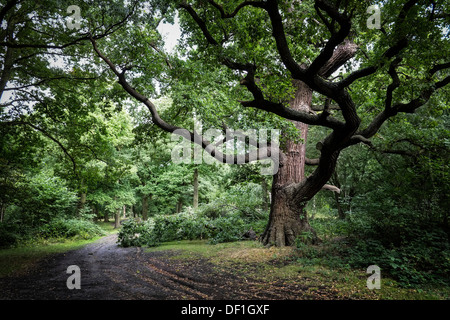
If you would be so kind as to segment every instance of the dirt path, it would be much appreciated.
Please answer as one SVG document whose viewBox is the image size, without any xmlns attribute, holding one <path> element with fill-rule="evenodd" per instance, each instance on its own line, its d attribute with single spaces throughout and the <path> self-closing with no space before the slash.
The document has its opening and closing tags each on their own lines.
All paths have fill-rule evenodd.
<svg viewBox="0 0 450 320">
<path fill-rule="evenodd" d="M 205 259 L 174 260 L 169 257 L 175 253 L 169 251 L 157 252 L 145 252 L 140 248 L 122 248 L 116 245 L 116 235 L 110 235 L 81 249 L 53 256 L 43 261 L 27 275 L 0 279 L 0 299 L 7 300 L 33 299 L 44 300 L 163 300 L 179 300 L 183 299 L 200 300 L 290 299 L 300 299 L 306 288 L 287 286 L 283 284 L 268 284 L 241 279 L 222 269 L 219 273 L 216 268 Z M 66 283 L 71 274 L 67 274 L 67 268 L 72 265 L 79 265 L 81 277 L 81 289 L 68 290 Z"/>
</svg>

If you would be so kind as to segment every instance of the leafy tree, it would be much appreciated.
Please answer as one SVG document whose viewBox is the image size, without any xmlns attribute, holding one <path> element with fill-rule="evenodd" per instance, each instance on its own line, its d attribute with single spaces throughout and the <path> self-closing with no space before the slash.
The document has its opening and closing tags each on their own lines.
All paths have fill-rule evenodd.
<svg viewBox="0 0 450 320">
<path fill-rule="evenodd" d="M 398 114 L 414 112 L 428 103 L 436 91 L 445 87 L 449 82 L 447 57 L 448 39 L 445 29 L 449 19 L 444 13 L 445 3 L 430 4 L 420 1 L 389 1 L 383 4 L 383 20 L 380 29 L 368 29 L 367 3 L 356 1 L 269 1 L 210 1 L 174 2 L 174 7 L 178 9 L 185 36 L 184 49 L 185 59 L 167 64 L 166 56 L 158 55 L 160 62 L 147 65 L 150 71 L 144 74 L 151 78 L 165 67 L 164 74 L 180 74 L 180 70 L 196 70 L 201 60 L 201 71 L 191 73 L 192 78 L 201 78 L 199 90 L 192 89 L 193 97 L 186 93 L 188 99 L 197 97 L 197 107 L 222 105 L 221 111 L 232 112 L 242 119 L 252 110 L 258 110 L 256 119 L 271 119 L 272 123 L 282 123 L 281 119 L 290 120 L 282 126 L 286 133 L 284 147 L 280 154 L 280 170 L 275 174 L 272 186 L 272 203 L 269 223 L 262 240 L 264 244 L 292 245 L 300 233 L 311 230 L 304 209 L 305 205 L 332 177 L 340 152 L 344 149 L 360 143 L 368 144 L 385 122 Z M 124 60 L 130 61 L 135 57 L 118 44 L 113 48 L 91 37 L 94 51 L 108 66 L 126 92 L 149 109 L 153 123 L 165 131 L 173 132 L 182 127 L 174 124 L 176 119 L 164 120 L 150 99 L 152 92 L 142 86 L 142 73 L 136 73 L 131 62 L 124 67 Z M 303 166 L 307 159 L 303 150 L 307 132 L 306 125 L 328 128 L 327 137 L 317 145 L 320 152 L 319 158 L 308 162 L 316 164 L 316 169 L 307 177 L 303 177 Z M 217 159 L 224 162 L 226 158 L 218 148 L 212 148 L 206 138 L 191 130 L 184 130 L 184 137 L 200 145 Z M 221 124 L 225 113 L 220 112 L 217 117 L 208 116 L 212 123 Z M 225 90 L 232 82 L 241 84 L 240 88 Z M 144 53 L 143 41 L 138 43 L 136 52 Z M 332 75 L 340 68 L 344 68 L 338 77 Z M 313 98 L 322 106 L 312 107 Z M 269 145 L 269 150 L 275 154 L 277 148 Z M 367 95 L 366 88 L 375 88 Z"/>
<path fill-rule="evenodd" d="M 432 127 L 433 118 L 446 115 L 449 77 L 448 46 L 448 17 L 445 13 L 446 1 L 438 3 L 414 0 L 393 0 L 382 3 L 381 25 L 373 30 L 368 23 L 367 4 L 356 1 L 213 1 L 95 1 L 80 4 L 83 19 L 80 29 L 68 30 L 64 10 L 70 3 L 62 0 L 55 9 L 48 1 L 31 2 L 10 0 L 0 10 L 2 71 L 0 80 L 2 133 L 14 126 L 26 127 L 27 132 L 39 133 L 60 149 L 66 160 L 62 165 L 50 157 L 54 172 L 68 181 L 79 194 L 82 208 L 87 190 L 98 190 L 96 204 L 117 206 L 134 203 L 135 171 L 140 180 L 140 196 L 153 195 L 152 202 L 171 203 L 179 211 L 181 201 L 198 206 L 196 175 L 201 168 L 190 165 L 177 166 L 158 159 L 155 152 L 150 152 L 152 165 L 147 171 L 143 163 L 134 168 L 127 153 L 131 138 L 130 119 L 120 110 L 125 98 L 130 96 L 149 112 L 138 114 L 139 106 L 133 105 L 132 112 L 148 119 L 139 123 L 134 132 L 147 132 L 153 140 L 165 141 L 154 129 L 181 134 L 220 162 L 241 160 L 238 152 L 246 151 L 242 161 L 248 163 L 254 160 L 275 159 L 278 171 L 273 176 L 269 222 L 262 238 L 264 245 L 294 245 L 297 236 L 310 231 L 312 242 L 317 240 L 305 210 L 306 203 L 324 188 L 355 198 L 353 182 L 349 176 L 357 168 L 344 160 L 370 164 L 369 158 L 359 152 L 342 154 L 343 162 L 338 164 L 339 155 L 359 144 L 382 151 L 403 170 L 416 170 L 421 174 L 431 172 L 427 190 L 434 190 L 422 198 L 425 202 L 432 198 L 427 209 L 446 204 L 436 180 L 447 179 L 442 149 L 448 148 L 445 135 L 435 136 L 432 132 L 445 130 L 438 126 Z M 158 24 L 165 19 L 172 23 L 177 12 L 184 35 L 174 55 L 164 53 L 164 42 L 157 31 Z M 280 143 L 270 139 L 267 146 L 257 145 L 249 131 L 256 129 L 281 129 Z M 244 143 L 230 152 L 225 146 L 236 138 L 227 134 L 227 130 L 247 130 Z M 11 184 L 20 176 L 13 166 L 5 165 L 4 186 Z M 221 138 L 212 140 L 197 129 L 200 121 L 204 130 L 220 128 Z M 420 138 L 410 127 L 422 122 L 429 124 L 429 131 Z M 315 131 L 320 133 L 320 140 L 310 144 Z M 169 102 L 158 103 L 161 94 L 171 98 Z M 12 200 L 6 194 L 2 199 L 2 208 Z M 366 167 L 374 176 L 378 165 Z M 415 112 L 419 115 L 415 119 L 403 116 Z M 438 209 L 434 214 L 445 220 Z M 382 143 L 378 138 L 389 136 Z M 412 174 L 407 181 L 416 181 Z"/>
</svg>

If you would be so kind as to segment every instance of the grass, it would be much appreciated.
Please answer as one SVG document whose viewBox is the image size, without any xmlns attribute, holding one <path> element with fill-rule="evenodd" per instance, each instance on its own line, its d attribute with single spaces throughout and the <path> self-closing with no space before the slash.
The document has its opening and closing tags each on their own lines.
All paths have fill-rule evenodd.
<svg viewBox="0 0 450 320">
<path fill-rule="evenodd" d="M 0 277 L 3 277 L 13 275 L 19 275 L 26 272 L 41 260 L 53 254 L 66 252 L 78 249 L 101 238 L 101 236 L 87 240 L 75 239 L 53 239 L 47 240 L 39 239 L 35 240 L 31 243 L 25 243 L 17 247 L 0 250 Z M 97 223 L 108 235 L 119 231 L 113 228 L 110 222 L 99 222 Z"/>
<path fill-rule="evenodd" d="M 394 280 L 383 276 L 383 271 L 381 271 L 381 290 L 369 290 L 366 284 L 369 276 L 365 270 L 357 270 L 337 264 L 336 268 L 324 263 L 320 258 L 307 258 L 296 248 L 265 248 L 260 243 L 253 241 L 244 241 L 221 243 L 215 245 L 209 244 L 207 240 L 185 240 L 164 243 L 157 247 L 145 248 L 146 251 L 164 251 L 171 250 L 177 253 L 170 259 L 183 260 L 194 260 L 200 258 L 206 259 L 213 264 L 218 272 L 224 271 L 233 273 L 245 279 L 252 278 L 267 283 L 274 281 L 281 281 L 288 284 L 297 284 L 308 285 L 305 294 L 316 297 L 325 292 L 343 299 L 423 300 L 439 300 L 450 299 L 450 287 L 426 287 L 411 289 L 403 288 Z M 10 249 L 0 250 L 0 277 L 25 272 L 31 268 L 35 263 L 49 255 L 74 250 L 79 248 L 99 238 L 88 240 L 38 241 L 34 243 Z M 119 231 L 114 229 L 111 223 L 105 222 L 98 222 L 108 235 Z M 315 250 L 328 250 L 325 248 L 316 246 Z"/>
<path fill-rule="evenodd" d="M 244 278 L 252 278 L 264 282 L 281 281 L 288 284 L 296 284 L 309 285 L 306 294 L 318 294 L 314 291 L 324 291 L 344 299 L 396 300 L 442 300 L 450 298 L 450 289 L 445 287 L 414 288 L 416 289 L 403 288 L 393 279 L 383 277 L 381 272 L 381 288 L 372 290 L 367 289 L 367 280 L 370 275 L 364 270 L 357 270 L 345 267 L 334 268 L 321 264 L 319 260 L 307 261 L 303 258 L 299 258 L 299 251 L 293 248 L 265 248 L 257 242 L 251 241 L 244 241 L 218 244 L 213 246 L 205 241 L 185 241 L 165 242 L 161 246 L 145 249 L 149 251 L 160 251 L 173 250 L 178 253 L 171 258 L 185 260 L 205 258 L 215 265 L 217 270 L 225 270 Z"/>
</svg>

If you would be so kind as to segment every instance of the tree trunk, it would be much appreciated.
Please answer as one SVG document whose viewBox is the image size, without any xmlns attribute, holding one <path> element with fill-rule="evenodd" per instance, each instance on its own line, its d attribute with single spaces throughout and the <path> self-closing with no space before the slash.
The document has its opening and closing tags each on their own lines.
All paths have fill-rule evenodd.
<svg viewBox="0 0 450 320">
<path fill-rule="evenodd" d="M 176 208 L 176 213 L 180 213 L 181 212 L 183 203 L 182 204 L 182 200 L 181 198 L 177 201 Z"/>
<path fill-rule="evenodd" d="M 342 220 L 345 220 L 346 216 L 344 210 L 343 211 L 340 201 L 341 203 L 341 198 L 339 194 L 335 193 L 334 192 L 334 197 L 335 199 L 338 212 L 338 218 Z"/>
<path fill-rule="evenodd" d="M 115 221 L 114 228 L 119 228 L 120 226 L 120 218 L 121 208 L 118 208 L 115 213 Z"/>
<path fill-rule="evenodd" d="M 193 203 L 193 208 L 196 209 L 198 208 L 199 193 L 198 192 L 199 185 L 198 180 L 198 170 L 196 167 L 194 170 L 194 171 L 193 190 L 194 188 Z"/>
<path fill-rule="evenodd" d="M 3 202 L 0 205 L 0 222 L 3 222 L 5 210 L 5 206 L 6 207 Z"/>
<path fill-rule="evenodd" d="M 92 212 L 94 213 L 95 217 L 94 216 L 94 221 L 98 221 L 102 218 L 99 215 L 99 210 L 97 205 L 92 205 Z"/>
<path fill-rule="evenodd" d="M 81 210 L 83 210 L 86 204 L 86 192 L 81 192 L 79 196 L 79 199 L 77 211 L 78 216 L 80 216 Z"/>
<path fill-rule="evenodd" d="M 292 194 L 290 194 L 290 188 L 276 187 L 275 185 L 272 189 L 273 201 L 271 205 L 271 209 L 269 219 L 269 223 L 261 239 L 263 244 L 269 246 L 275 246 L 279 247 L 296 245 L 295 244 L 296 239 L 305 232 L 309 232 L 308 237 L 311 243 L 316 243 L 318 240 L 316 233 L 310 225 L 307 216 L 304 206 L 300 207 L 292 203 Z"/>
<path fill-rule="evenodd" d="M 104 222 L 109 222 L 109 218 L 108 213 L 105 209 L 104 214 Z"/>
<path fill-rule="evenodd" d="M 316 242 L 318 239 L 313 229 L 309 224 L 307 215 L 305 209 L 306 203 L 297 204 L 292 200 L 299 195 L 293 195 L 291 185 L 301 183 L 304 179 L 304 171 L 306 156 L 306 145 L 308 125 L 298 122 L 294 122 L 295 126 L 299 130 L 302 141 L 297 143 L 287 139 L 284 150 L 280 150 L 279 169 L 273 178 L 272 193 L 272 201 L 269 218 L 269 223 L 261 238 L 263 245 L 288 246 L 294 245 L 296 238 L 304 232 L 310 232 L 310 237 L 312 242 Z M 310 88 L 304 83 L 299 81 L 295 81 L 296 91 L 295 97 L 290 103 L 291 108 L 301 111 L 310 111 L 312 92 Z"/>
<path fill-rule="evenodd" d="M 143 195 L 142 200 L 142 218 L 145 222 L 148 218 L 148 197 L 150 196 L 146 195 Z"/>
<path fill-rule="evenodd" d="M 339 219 L 345 219 L 346 217 L 345 212 L 342 207 L 341 202 L 341 194 L 335 192 L 334 195 L 338 212 L 338 215 Z M 337 187 L 340 189 L 341 189 L 341 187 L 336 170 L 333 174 L 332 183 Z"/>
<path fill-rule="evenodd" d="M 317 235 L 309 224 L 305 208 L 306 204 L 326 183 L 334 171 L 340 150 L 336 143 L 343 140 L 336 131 L 332 133 L 322 144 L 327 146 L 322 148 L 319 164 L 313 174 L 306 179 L 304 177 L 304 171 L 306 156 L 306 142 L 308 125 L 300 122 L 294 122 L 296 127 L 300 131 L 303 141 L 297 144 L 288 140 L 283 151 L 280 150 L 279 169 L 273 178 L 272 195 L 272 202 L 268 225 L 261 238 L 263 244 L 267 245 L 286 246 L 294 245 L 296 238 L 304 232 L 309 232 L 309 240 L 313 243 L 318 241 Z M 346 40 L 335 49 L 331 58 L 322 67 L 319 72 L 322 77 L 327 78 L 341 66 L 355 55 L 358 47 L 352 41 Z M 311 112 L 312 90 L 302 81 L 294 80 L 294 85 L 296 89 L 295 96 L 290 102 L 290 107 L 298 111 Z M 354 132 L 343 132 L 343 136 L 351 136 Z"/>
</svg>

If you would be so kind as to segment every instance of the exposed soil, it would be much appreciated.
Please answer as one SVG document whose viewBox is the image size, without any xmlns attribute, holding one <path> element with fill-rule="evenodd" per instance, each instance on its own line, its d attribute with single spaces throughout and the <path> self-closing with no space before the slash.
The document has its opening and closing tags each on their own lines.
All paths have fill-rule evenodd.
<svg viewBox="0 0 450 320">
<path fill-rule="evenodd" d="M 316 287 L 313 296 L 306 292 L 308 287 L 301 284 L 287 284 L 280 281 L 268 283 L 237 276 L 225 268 L 219 268 L 203 258 L 193 259 L 170 259 L 176 252 L 170 251 L 146 252 L 141 248 L 121 248 L 116 243 L 117 235 L 110 235 L 81 249 L 54 255 L 42 261 L 26 274 L 13 277 L 0 278 L 0 299 L 9 300 L 152 300 L 264 300 L 324 299 L 321 290 L 328 299 L 334 299 L 333 294 L 324 288 Z M 81 282 L 81 289 L 68 289 L 66 283 L 71 274 L 67 274 L 67 268 L 72 265 L 80 266 Z"/>
</svg>

